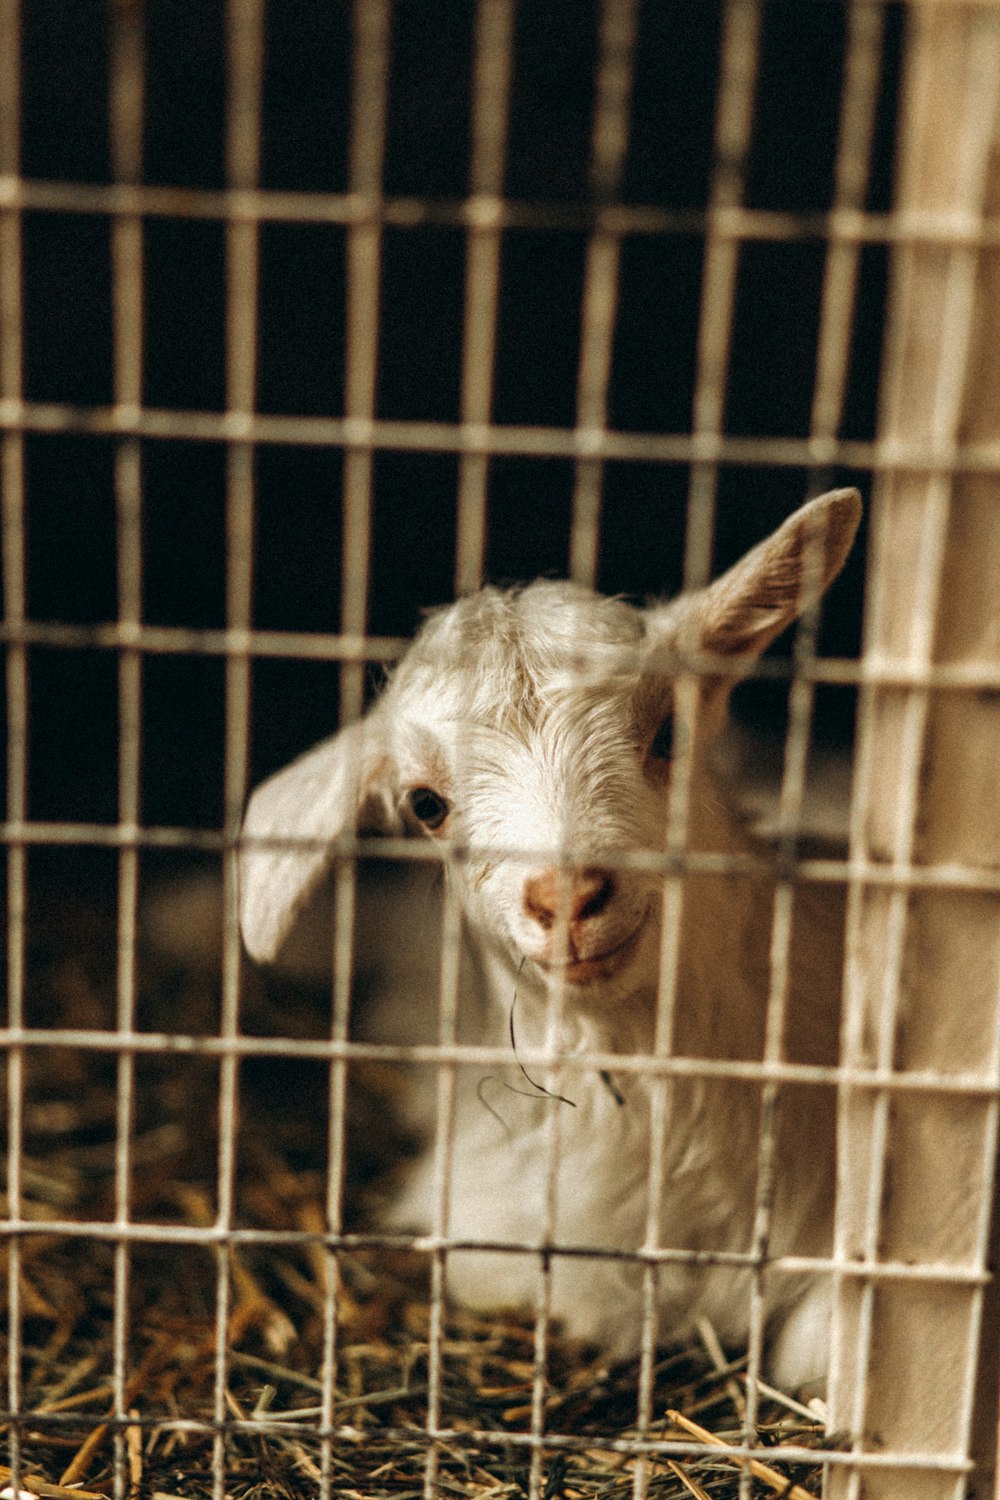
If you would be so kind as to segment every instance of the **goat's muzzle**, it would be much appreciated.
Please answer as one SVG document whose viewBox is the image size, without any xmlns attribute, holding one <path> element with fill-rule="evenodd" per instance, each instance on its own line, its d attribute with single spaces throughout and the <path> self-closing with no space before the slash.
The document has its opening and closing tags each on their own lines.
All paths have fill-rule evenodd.
<svg viewBox="0 0 1000 1500">
<path fill-rule="evenodd" d="M 637 950 L 647 921 L 645 915 L 636 927 L 612 947 L 579 956 L 575 954 L 564 959 L 539 957 L 535 960 L 544 971 L 554 978 L 561 977 L 568 983 L 581 985 L 609 979 L 629 963 Z"/>
<path fill-rule="evenodd" d="M 612 874 L 603 868 L 591 867 L 576 871 L 552 868 L 529 877 L 524 883 L 523 906 L 525 914 L 545 936 L 543 946 L 534 959 L 546 972 L 560 975 L 569 983 L 582 984 L 609 977 L 631 959 L 645 921 L 645 913 L 637 920 L 616 909 L 621 893 Z"/>
<path fill-rule="evenodd" d="M 582 935 L 589 924 L 607 908 L 616 891 L 612 875 L 603 869 L 593 868 L 576 871 L 565 871 L 553 868 L 525 880 L 523 901 L 526 912 L 546 933 L 553 929 L 561 917 L 565 919 L 572 946 L 577 947 L 576 939 Z"/>
</svg>

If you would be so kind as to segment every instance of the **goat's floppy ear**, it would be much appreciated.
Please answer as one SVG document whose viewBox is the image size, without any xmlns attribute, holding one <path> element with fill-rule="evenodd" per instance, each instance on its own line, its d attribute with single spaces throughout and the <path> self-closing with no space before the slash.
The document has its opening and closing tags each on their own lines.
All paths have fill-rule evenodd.
<svg viewBox="0 0 1000 1500">
<path fill-rule="evenodd" d="M 347 831 L 391 833 L 399 828 L 395 806 L 395 771 L 374 714 L 321 743 L 260 785 L 251 796 L 244 820 L 239 860 L 241 932 L 249 954 L 259 962 L 275 959 L 300 910 L 319 883 L 331 859 L 331 844 Z"/>
<path fill-rule="evenodd" d="M 861 514 L 861 500 L 857 489 L 833 490 L 802 506 L 771 535 L 697 596 L 695 620 L 699 649 L 718 655 L 753 659 L 827 589 L 842 568 L 855 537 Z"/>
</svg>

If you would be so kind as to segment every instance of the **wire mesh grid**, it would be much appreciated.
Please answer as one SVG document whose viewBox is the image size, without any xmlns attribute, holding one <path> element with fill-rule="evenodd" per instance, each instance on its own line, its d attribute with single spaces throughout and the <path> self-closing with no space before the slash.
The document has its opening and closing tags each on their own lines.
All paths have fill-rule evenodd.
<svg viewBox="0 0 1000 1500">
<path fill-rule="evenodd" d="M 59 1486 L 86 1484 L 101 1442 L 106 1447 L 101 1493 L 140 1494 L 144 1442 L 211 1438 L 210 1492 L 233 1493 L 233 1441 L 276 1438 L 297 1444 L 302 1475 L 319 1494 L 359 1492 L 340 1455 L 370 1436 L 341 1380 L 344 1306 L 359 1291 L 343 1257 L 414 1246 L 431 1269 L 423 1381 L 397 1435 L 420 1459 L 388 1493 L 455 1491 L 441 1455 L 465 1454 L 470 1493 L 598 1493 L 571 1464 L 597 1447 L 612 1457 L 621 1493 L 717 1493 L 717 1478 L 685 1479 L 680 1465 L 705 1451 L 699 1429 L 668 1427 L 658 1409 L 658 1270 L 693 1263 L 694 1251 L 659 1243 L 655 1210 L 630 1260 L 644 1266 L 644 1322 L 627 1423 L 577 1432 L 552 1394 L 551 1258 L 624 1254 L 558 1244 L 554 1203 L 560 1156 L 560 1111 L 549 1114 L 546 1211 L 533 1239 L 503 1246 L 537 1261 L 537 1297 L 522 1360 L 521 1425 L 452 1418 L 448 1388 L 448 1186 L 458 1071 L 508 1064 L 510 1049 L 457 1042 L 459 909 L 445 902 L 438 1034 L 416 1046 L 359 1041 L 350 1030 L 358 860 L 437 861 L 438 851 L 400 839 L 342 839 L 335 860 L 333 1010 L 324 1036 L 247 1031 L 236 861 L 254 750 L 252 696 L 261 662 L 335 664 L 342 724 L 364 711 L 367 666 L 395 661 L 405 647 L 398 627 L 371 634 L 379 457 L 397 452 L 454 458 L 454 596 L 474 590 L 489 570 L 496 464 L 503 459 L 560 460 L 571 466 L 564 571 L 584 585 L 601 583 L 609 467 L 640 463 L 680 473 L 685 486 L 679 583 L 697 589 L 710 578 L 727 471 L 788 473 L 815 493 L 847 474 L 924 487 L 929 513 L 916 571 L 915 638 L 895 652 L 873 630 L 864 655 L 820 653 L 815 615 L 799 628 L 792 656 L 759 667 L 788 693 L 764 1046 L 758 1060 L 692 1057 L 671 1050 L 684 890 L 699 875 L 754 875 L 757 859 L 688 850 L 686 785 L 677 777 L 665 849 L 621 854 L 614 868 L 654 870 L 663 877 L 665 934 L 655 1046 L 649 1054 L 588 1053 L 591 1073 L 650 1080 L 649 1202 L 662 1197 L 665 1110 L 672 1080 L 749 1080 L 760 1092 L 756 1215 L 745 1251 L 698 1251 L 699 1258 L 749 1273 L 749 1344 L 739 1432 L 725 1453 L 742 1497 L 784 1463 L 816 1463 L 804 1443 L 763 1441 L 765 1282 L 781 1275 L 827 1275 L 835 1285 L 833 1415 L 847 1433 L 823 1455 L 830 1494 L 964 1494 L 992 1200 L 1000 1046 L 994 1012 L 981 1023 L 993 1046 L 958 1067 L 928 1056 L 897 1066 L 897 1026 L 909 915 L 915 895 L 992 903 L 1000 889 L 995 862 L 947 846 L 916 850 L 922 751 L 932 702 L 978 702 L 1000 686 L 995 658 L 933 651 L 950 497 L 958 479 L 987 483 L 1000 465 L 1000 434 L 960 415 L 981 268 L 1000 237 L 982 188 L 997 7 L 912 5 L 906 20 L 942 11 L 969 28 L 984 69 L 951 119 L 965 195 L 873 209 L 870 175 L 901 11 L 869 0 L 843 5 L 829 205 L 792 211 L 747 201 L 761 89 L 763 32 L 782 6 L 727 0 L 714 16 L 713 105 L 706 200 L 695 207 L 643 201 L 627 188 L 636 80 L 652 6 L 603 0 L 594 19 L 587 158 L 578 196 L 516 196 L 509 189 L 515 73 L 524 63 L 513 0 L 484 0 L 469 9 L 468 187 L 461 194 L 386 189 L 398 5 L 362 0 L 343 19 L 349 81 L 343 190 L 262 186 L 268 25 L 261 0 L 231 0 L 224 17 L 224 181 L 218 186 L 159 186 L 144 179 L 148 8 L 113 4 L 106 19 L 108 181 L 56 180 L 22 171 L 22 55 L 33 17 L 5 0 L 0 47 L 0 345 L 6 678 L 7 1102 L 7 1419 L 10 1487 L 39 1492 L 25 1444 L 68 1423 L 72 1383 L 40 1404 L 24 1375 L 36 1361 L 32 1242 L 110 1247 L 110 1362 L 101 1421 L 75 1450 Z M 818 245 L 823 256 L 810 411 L 803 432 L 742 434 L 726 425 L 743 255 L 753 245 Z M 113 444 L 115 617 L 71 621 L 30 608 L 30 442 L 74 436 Z M 343 236 L 343 404 L 323 414 L 260 410 L 264 231 L 275 225 L 315 226 Z M 354 1226 L 345 1211 L 349 1069 L 360 1063 L 426 1065 L 436 1071 L 435 1224 L 417 1241 Z M 879 433 L 844 437 L 864 253 L 872 246 L 945 265 L 947 315 L 929 423 L 894 419 L 889 396 Z M 261 452 L 328 449 L 342 462 L 338 612 L 325 629 L 265 628 L 255 610 Z M 111 398 L 53 399 L 24 380 L 32 224 L 60 215 L 108 226 Z M 411 236 L 426 228 L 459 234 L 465 248 L 456 418 L 388 416 L 379 394 L 388 235 Z M 116 861 L 112 1026 L 40 1018 L 31 1002 L 29 860 L 76 849 L 107 851 Z M 225 610 L 212 627 L 149 621 L 144 605 L 148 445 L 218 444 L 224 453 Z M 689 430 L 627 429 L 612 414 L 628 247 L 686 237 L 700 244 Z M 582 249 L 571 421 L 496 418 L 506 252 L 515 233 L 578 236 Z M 115 662 L 115 808 L 111 816 L 40 815 L 29 794 L 29 690 L 41 653 L 98 653 Z M 151 234 L 158 221 L 221 227 L 225 397 L 217 404 L 149 401 L 145 347 Z M 149 1025 L 139 955 L 144 858 L 186 852 L 210 856 L 222 870 L 222 932 L 218 1027 Z M 237 1189 L 242 1132 L 250 1113 L 245 1066 L 308 1061 L 323 1070 L 327 1129 L 321 1220 L 248 1225 Z M 974 1111 L 979 1133 L 966 1180 L 974 1222 L 971 1245 L 954 1256 L 884 1248 L 882 1216 L 893 1110 L 906 1100 Z M 107 1217 L 38 1210 L 32 1186 L 30 1066 L 71 1051 L 113 1064 L 113 1176 Z M 771 1254 L 775 1140 L 768 1122 L 790 1083 L 841 1098 L 844 1161 L 860 1150 L 865 1194 L 860 1241 L 845 1184 L 830 1255 Z M 954 1364 L 959 1432 L 870 1441 L 872 1345 L 888 1336 L 878 1298 L 884 1287 L 942 1288 L 961 1306 Z M 218 819 L 149 818 L 142 795 L 150 668 L 159 658 L 221 662 L 223 793 Z M 136 1255 L 143 1247 L 211 1256 L 211 1410 L 144 1414 L 134 1344 Z M 231 1388 L 251 1252 L 293 1249 L 311 1258 L 320 1349 L 307 1411 L 245 1410 Z M 218 1124 L 212 1194 L 178 1223 L 136 1214 L 145 1064 L 181 1058 L 210 1064 Z M 849 956 L 842 1059 L 835 1063 L 788 1062 L 783 1044 L 794 902 L 809 887 L 847 890 Z M 799 846 L 816 693 L 826 687 L 860 687 L 859 769 L 847 853 L 806 852 Z M 905 702 L 898 819 L 888 855 L 871 830 L 886 695 Z M 877 1046 L 871 1047 L 863 978 L 875 898 L 887 912 Z M 567 1060 L 525 1047 L 519 1063 L 558 1094 Z M 890 532 L 877 561 L 877 590 L 894 588 Z M 484 1478 L 480 1457 L 500 1454 L 509 1478 Z"/>
</svg>

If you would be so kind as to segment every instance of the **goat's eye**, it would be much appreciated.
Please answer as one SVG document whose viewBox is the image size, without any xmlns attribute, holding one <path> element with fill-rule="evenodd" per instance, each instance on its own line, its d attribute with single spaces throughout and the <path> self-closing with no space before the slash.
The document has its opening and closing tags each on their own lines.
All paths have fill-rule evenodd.
<svg viewBox="0 0 1000 1500">
<path fill-rule="evenodd" d="M 667 761 L 673 757 L 675 744 L 674 719 L 672 715 L 666 715 L 659 724 L 650 746 L 649 755 L 654 759 Z"/>
<path fill-rule="evenodd" d="M 446 799 L 430 787 L 418 787 L 411 790 L 408 795 L 411 809 L 418 820 L 428 829 L 435 830 L 441 827 L 447 818 L 451 808 Z"/>
</svg>

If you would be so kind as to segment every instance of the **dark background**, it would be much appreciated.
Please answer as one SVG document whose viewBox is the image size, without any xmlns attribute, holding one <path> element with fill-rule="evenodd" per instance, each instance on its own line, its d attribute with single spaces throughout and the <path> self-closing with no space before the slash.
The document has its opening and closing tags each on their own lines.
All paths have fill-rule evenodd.
<svg viewBox="0 0 1000 1500">
<path fill-rule="evenodd" d="M 846 15 L 837 0 L 772 0 L 766 7 L 747 205 L 767 209 L 822 210 L 831 202 Z M 709 194 L 721 6 L 714 0 L 647 0 L 641 9 L 626 201 L 702 209 Z M 34 620 L 97 622 L 117 616 L 113 441 L 93 436 L 30 436 L 27 440 L 29 613 Z M 88 406 L 112 401 L 109 221 L 101 216 L 31 213 L 24 218 L 27 399 Z M 729 434 L 804 436 L 809 429 L 825 246 L 803 242 L 742 248 L 726 415 Z M 517 25 L 507 196 L 558 202 L 585 202 L 597 15 L 593 0 L 523 0 Z M 269 413 L 337 414 L 343 410 L 345 233 L 337 227 L 269 225 L 262 228 L 258 408 Z M 262 187 L 345 190 L 351 14 L 340 0 L 282 0 L 267 7 Z M 466 192 L 474 7 L 468 0 L 398 0 L 394 11 L 386 192 L 455 200 Z M 630 431 L 681 432 L 690 429 L 703 243 L 693 235 L 626 240 L 610 404 L 612 425 Z M 501 423 L 573 425 L 585 235 L 579 232 L 506 233 L 493 419 Z M 379 416 L 457 421 L 465 242 L 460 230 L 424 227 L 385 233 L 378 391 Z M 108 182 L 107 15 L 97 0 L 25 0 L 22 166 L 27 178 Z M 327 631 L 339 627 L 341 452 L 274 446 L 257 450 L 256 626 Z M 152 407 L 222 410 L 224 399 L 224 227 L 217 223 L 156 219 L 145 223 L 145 402 Z M 117 798 L 117 660 L 111 652 L 31 649 L 30 811 L 32 818 L 115 821 Z M 224 448 L 209 442 L 144 443 L 144 618 L 153 623 L 215 627 L 224 623 Z M 224 186 L 224 9 L 212 0 L 148 0 L 144 180 L 209 189 Z M 456 457 L 383 453 L 376 460 L 370 629 L 409 634 L 422 607 L 449 599 L 454 572 Z M 218 828 L 222 814 L 223 665 L 215 658 L 149 658 L 143 667 L 143 819 L 150 823 Z M 689 472 L 684 466 L 621 463 L 606 466 L 599 585 L 608 591 L 663 595 L 679 588 Z M 495 459 L 490 465 L 487 573 L 496 581 L 565 573 L 574 466 L 565 460 Z M 332 665 L 263 662 L 254 667 L 254 780 L 336 726 L 338 674 Z M 723 471 L 716 528 L 716 568 L 727 565 L 805 497 L 807 472 L 759 469 Z M 886 269 L 883 247 L 864 251 L 843 436 L 873 436 Z M 901 18 L 891 6 L 870 207 L 889 207 Z M 857 651 L 864 556 L 859 548 L 825 612 L 823 650 L 847 655 Z M 853 721 L 850 692 L 820 693 L 817 734 L 846 741 Z M 782 685 L 747 688 L 744 713 L 780 717 Z M 869 476 L 838 472 L 834 480 L 869 487 Z"/>
</svg>

